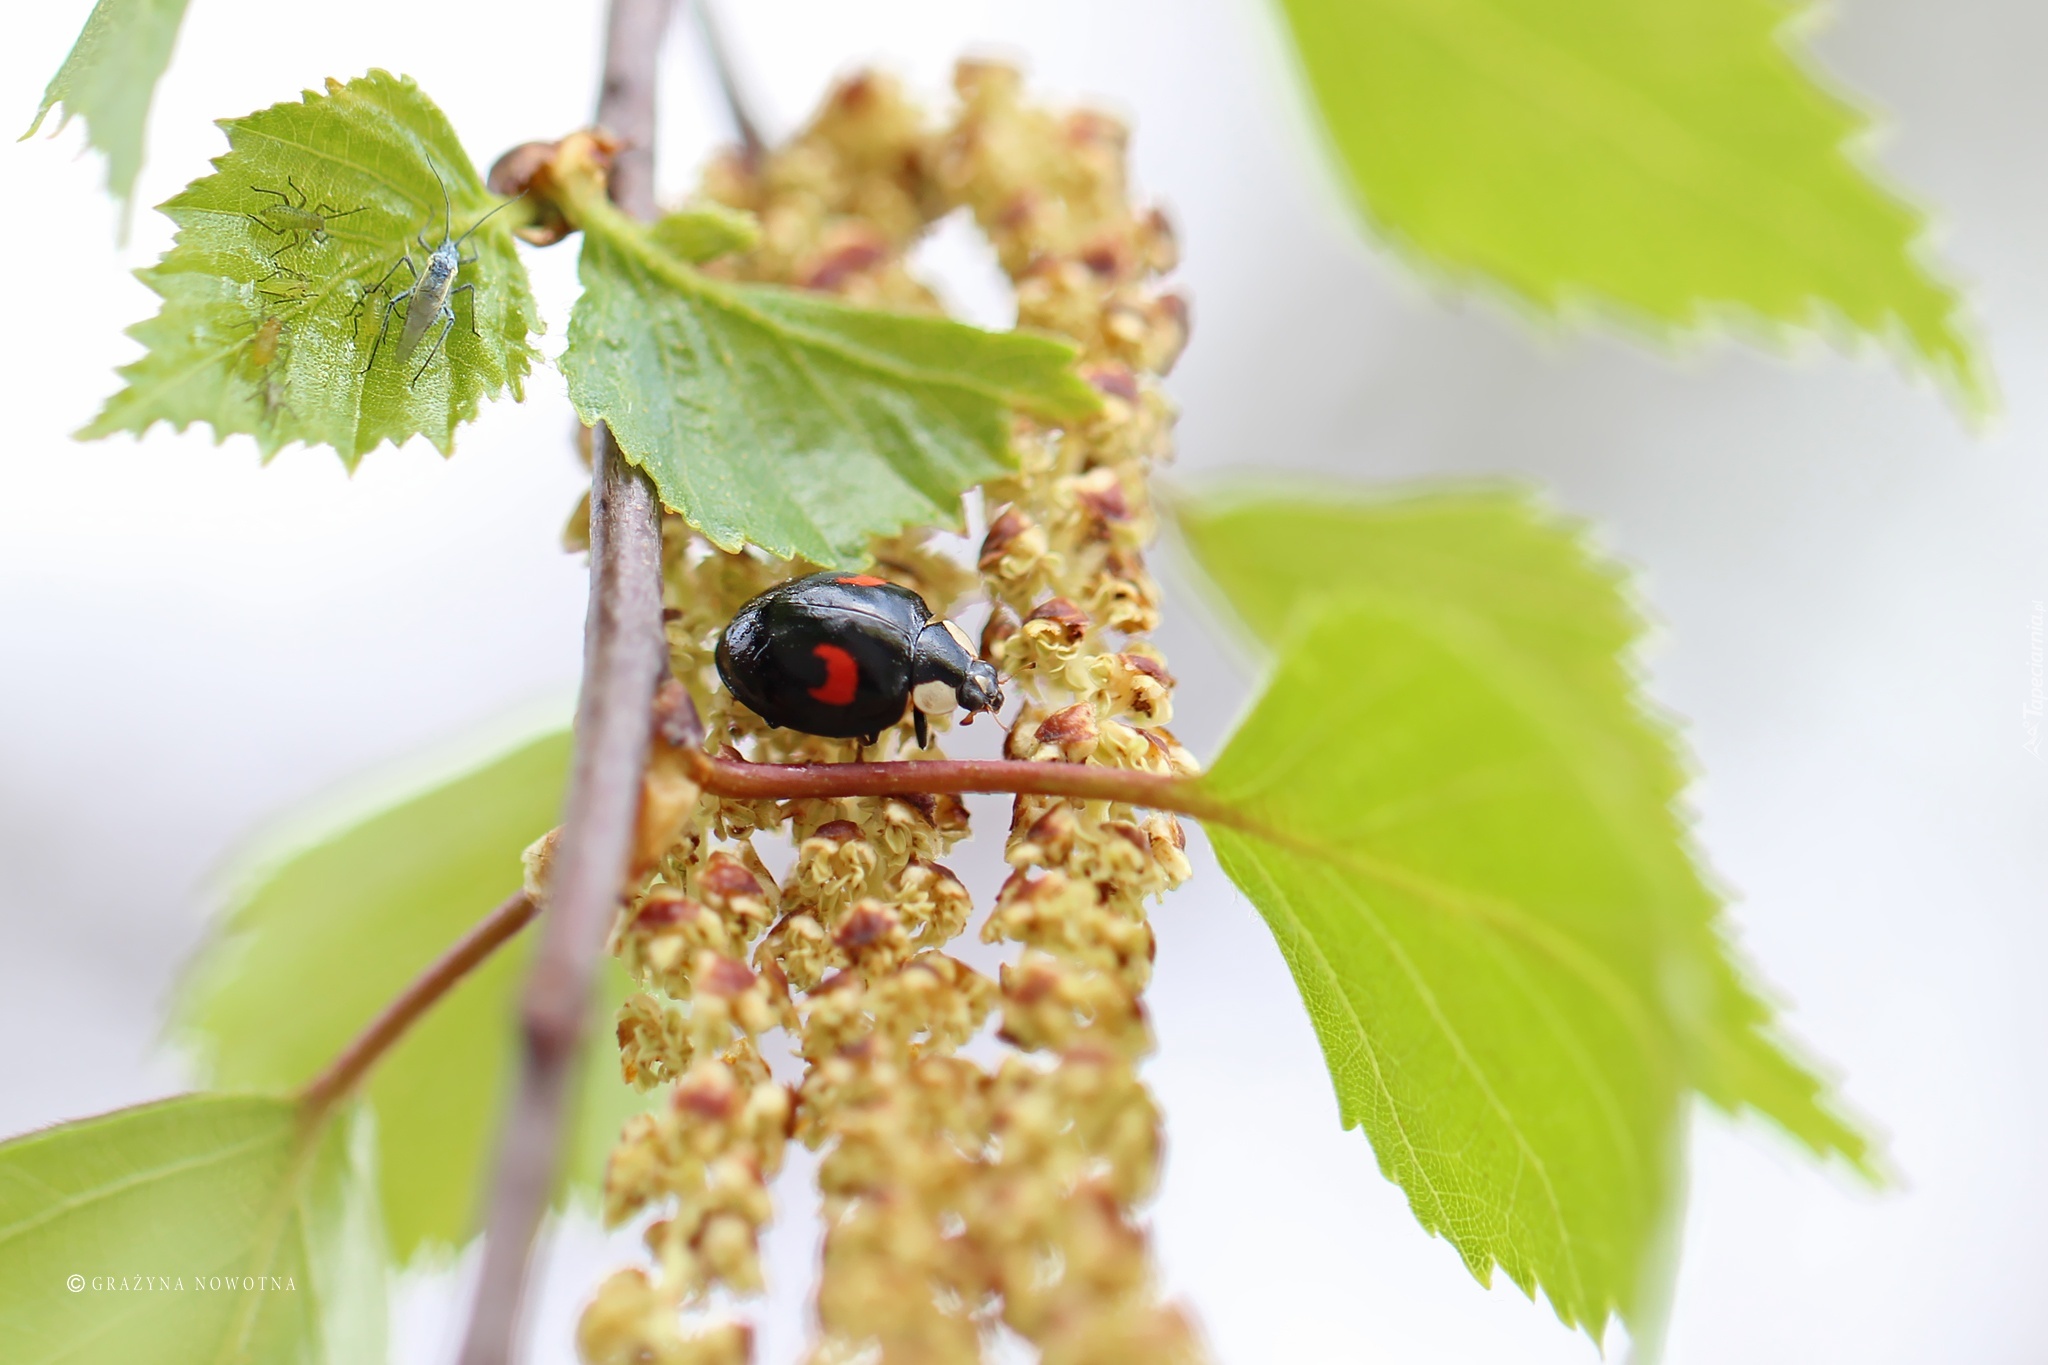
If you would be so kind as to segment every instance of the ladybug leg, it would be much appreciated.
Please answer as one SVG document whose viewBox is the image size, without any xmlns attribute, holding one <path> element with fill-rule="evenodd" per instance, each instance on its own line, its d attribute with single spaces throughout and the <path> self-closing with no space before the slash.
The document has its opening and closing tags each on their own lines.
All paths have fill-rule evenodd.
<svg viewBox="0 0 2048 1365">
<path fill-rule="evenodd" d="M 861 743 L 863 747 L 872 747 L 879 741 L 879 732 L 861 737 Z"/>
<path fill-rule="evenodd" d="M 923 711 L 912 708 L 915 733 L 919 749 L 929 748 L 929 730 L 927 720 Z"/>
</svg>

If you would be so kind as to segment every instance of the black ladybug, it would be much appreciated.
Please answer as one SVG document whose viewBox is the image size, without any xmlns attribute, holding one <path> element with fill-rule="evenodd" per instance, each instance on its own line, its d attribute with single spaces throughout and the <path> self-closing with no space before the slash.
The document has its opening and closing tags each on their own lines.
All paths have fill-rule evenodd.
<svg viewBox="0 0 2048 1365">
<path fill-rule="evenodd" d="M 927 714 L 997 711 L 1004 702 L 996 669 L 977 658 L 965 632 L 949 620 L 935 620 L 927 602 L 909 589 L 866 574 L 824 572 L 785 582 L 745 603 L 722 633 L 715 657 L 719 674 L 732 694 L 772 725 L 826 737 L 859 738 L 870 745 L 911 707 L 920 748 L 928 744 Z"/>
</svg>

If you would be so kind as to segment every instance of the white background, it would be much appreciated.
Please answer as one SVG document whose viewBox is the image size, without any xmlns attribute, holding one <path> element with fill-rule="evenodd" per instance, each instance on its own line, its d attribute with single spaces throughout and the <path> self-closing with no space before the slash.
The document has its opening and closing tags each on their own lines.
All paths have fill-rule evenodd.
<svg viewBox="0 0 2048 1365">
<path fill-rule="evenodd" d="M 1942 208 L 1945 256 L 1972 284 L 2008 405 L 1988 439 L 1971 439 L 1935 395 L 1879 360 L 1813 354 L 1792 365 L 1718 344 L 1674 362 L 1606 339 L 1538 337 L 1492 304 L 1433 295 L 1354 234 L 1318 158 L 1267 9 L 1255 0 L 1041 0 L 1034 4 L 754 0 L 729 6 L 731 38 L 773 129 L 790 128 L 835 70 L 877 56 L 937 98 L 957 52 L 992 47 L 1026 57 L 1043 92 L 1097 98 L 1135 118 L 1138 172 L 1181 223 L 1197 331 L 1174 387 L 1185 408 L 1183 470 L 1318 468 L 1377 478 L 1506 471 L 1543 483 L 1641 571 L 1664 628 L 1650 655 L 1656 696 L 1690 720 L 1701 831 L 1748 947 L 1789 1001 L 1797 1033 L 1841 1067 L 1852 1102 L 1887 1129 L 1906 1189 L 1876 1198 L 1803 1164 L 1774 1135 L 1702 1115 L 1671 1356 L 1677 1362 L 2023 1362 L 2048 1354 L 2043 967 L 2048 960 L 2048 775 L 2021 748 L 2029 604 L 2048 596 L 2048 184 L 2040 157 L 2048 12 L 2024 0 L 1854 3 L 1818 44 L 1829 70 L 1891 111 L 1883 170 Z M 350 479 L 329 452 L 291 451 L 261 470 L 251 445 L 193 433 L 75 445 L 154 300 L 125 273 L 167 244 L 167 223 L 144 210 L 125 249 L 75 126 L 55 143 L 4 144 L 5 433 L 0 464 L 0 1133 L 90 1113 L 175 1089 L 179 1072 L 153 1045 L 173 980 L 202 935 L 209 875 L 267 819 L 432 745 L 565 712 L 578 665 L 583 570 L 553 546 L 579 481 L 559 381 L 541 375 L 526 408 L 492 407 L 447 463 L 422 445 L 373 453 Z M 1358 1134 L 1340 1132 L 1313 1038 L 1261 924 L 1212 870 L 1161 909 L 1155 1087 L 1170 1117 L 1171 1159 L 1154 1219 L 1169 1289 L 1191 1302 L 1225 1361 L 1594 1361 L 1596 1352 L 1510 1288 L 1478 1289 L 1446 1246 L 1420 1234 Z M 225 146 L 211 123 L 376 64 L 414 74 L 448 111 L 477 157 L 581 123 L 592 103 L 599 16 L 592 0 L 290 4 L 196 0 L 154 113 L 140 202 L 163 200 Z M 1184 736 L 1210 753 L 1248 683 L 1186 591 L 1163 641 L 1180 667 Z M 10 5 L 0 52 L 0 123 L 24 124 L 89 6 Z M 633 1248 L 579 1225 L 556 1242 L 535 1358 L 566 1362 L 576 1296 Z M 797 1356 L 813 1232 L 799 1186 L 772 1246 L 763 1360 Z M 663 183 L 676 194 L 720 125 L 689 43 L 673 43 L 667 64 Z M 400 1360 L 449 1359 L 457 1276 L 413 1276 L 401 1293 Z M 568 249 L 533 256 L 556 339 L 565 323 L 573 265 Z M 987 300 L 986 267 L 956 241 L 933 256 L 961 267 L 958 297 Z"/>
</svg>

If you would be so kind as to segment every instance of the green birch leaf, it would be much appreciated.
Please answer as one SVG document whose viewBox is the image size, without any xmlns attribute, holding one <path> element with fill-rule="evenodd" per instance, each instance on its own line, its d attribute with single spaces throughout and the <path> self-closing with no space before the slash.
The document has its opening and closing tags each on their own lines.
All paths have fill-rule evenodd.
<svg viewBox="0 0 2048 1365">
<path fill-rule="evenodd" d="M 1321 1038 L 1346 1126 L 1360 1125 L 1425 1228 L 1448 1239 L 1482 1282 L 1497 1264 L 1527 1293 L 1541 1287 L 1563 1321 L 1599 1337 L 1617 1314 L 1643 1352 L 1655 1353 L 1674 1269 L 1688 1094 L 1769 1117 L 1812 1151 L 1875 1176 L 1876 1154 L 1782 1037 L 1735 956 L 1676 804 L 1686 776 L 1671 729 L 1642 703 L 1626 655 L 1641 629 L 1620 571 L 1522 493 L 1486 489 L 1371 501 L 1322 488 L 1295 497 L 1211 498 L 1182 508 L 1181 528 L 1206 569 L 1277 659 L 1266 687 L 1201 785 L 1220 808 L 1206 826 L 1221 863 L 1271 926 Z"/>
<path fill-rule="evenodd" d="M 298 1104 L 285 1099 L 196 1093 L 35 1132 L 0 1145 L 0 1333 L 10 1365 L 377 1365 L 386 1358 L 385 1260 L 374 1194 L 374 1145 L 366 1115 L 307 1124 Z"/>
<path fill-rule="evenodd" d="M 266 457 L 292 441 L 332 446 L 350 468 L 379 443 L 424 435 L 446 454 L 459 424 L 475 419 L 482 400 L 510 388 L 516 399 L 536 354 L 527 339 L 540 322 L 512 233 L 514 214 L 489 215 L 496 207 L 445 117 L 409 79 L 377 72 L 223 124 L 232 150 L 162 208 L 180 228 L 171 251 L 138 276 L 165 300 L 157 316 L 130 329 L 147 353 L 120 371 L 127 384 L 81 434 L 85 439 L 204 421 L 218 435 L 251 434 Z M 471 233 L 449 297 L 453 323 L 421 311 L 422 334 L 408 351 L 405 326 L 414 300 L 400 298 L 428 261 L 422 246 Z"/>
<path fill-rule="evenodd" d="M 48 85 L 35 118 L 23 139 L 35 134 L 53 107 L 63 104 L 59 129 L 76 115 L 86 121 L 88 143 L 106 156 L 109 193 L 121 204 L 123 238 L 132 212 L 132 194 L 143 160 L 148 110 L 157 84 L 168 65 L 187 0 L 98 0 L 69 55 Z"/>
<path fill-rule="evenodd" d="M 1878 337 L 1916 361 L 1978 416 L 1992 404 L 1989 369 L 1962 321 L 1958 292 L 1925 259 L 1926 217 L 1882 185 L 1850 146 L 1867 135 L 1868 120 L 1819 81 L 1789 28 L 1806 6 L 1780 0 L 1280 0 L 1323 123 L 1366 215 L 1393 242 L 1461 284 L 1483 278 L 1548 314 L 1591 303 L 1659 336 L 1731 325 L 1767 339 L 1791 328 L 1817 329 L 1842 341 Z"/>
<path fill-rule="evenodd" d="M 585 291 L 576 306 L 562 363 L 571 396 L 586 424 L 605 420 L 627 457 L 650 473 L 665 503 L 724 548 L 751 542 L 773 553 L 831 565 L 863 565 L 870 537 L 913 524 L 956 521 L 961 492 L 1012 467 L 1009 444 L 1013 408 L 1068 420 L 1094 412 L 1099 399 L 1072 369 L 1073 346 L 1044 336 L 987 332 L 945 319 L 874 311 L 793 290 L 713 281 L 664 249 L 652 232 L 597 204 L 576 205 L 585 239 L 580 266 Z"/>
<path fill-rule="evenodd" d="M 197 1045 L 214 1086 L 283 1091 L 305 1084 L 409 981 L 522 884 L 521 851 L 557 822 L 571 748 L 567 733 L 542 737 L 310 843 L 252 879 L 228 905 L 216 938 L 181 995 L 176 1030 Z M 524 933 L 496 953 L 439 1002 L 371 1072 L 364 1093 L 377 1115 L 382 1202 L 393 1255 L 402 1264 L 424 1248 L 460 1246 L 478 1229 L 479 1201 L 517 1061 L 516 1003 L 533 945 Z M 627 987 L 615 966 L 605 982 L 581 1081 L 583 1091 L 566 1188 L 595 1191 L 607 1151 L 625 1117 L 644 1104 L 620 1079 L 611 1018 Z"/>
</svg>

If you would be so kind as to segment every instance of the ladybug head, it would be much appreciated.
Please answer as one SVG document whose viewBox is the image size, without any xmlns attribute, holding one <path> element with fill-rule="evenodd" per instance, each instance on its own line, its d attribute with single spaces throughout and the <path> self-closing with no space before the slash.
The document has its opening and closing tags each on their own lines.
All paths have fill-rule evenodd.
<svg viewBox="0 0 2048 1365">
<path fill-rule="evenodd" d="M 1004 702 L 999 676 L 993 665 L 981 660 L 976 660 L 968 666 L 967 674 L 958 687 L 958 704 L 969 713 L 1000 711 Z"/>
<path fill-rule="evenodd" d="M 991 664 L 976 658 L 966 634 L 951 621 L 940 620 L 926 627 L 919 638 L 914 670 L 913 700 L 917 710 L 926 714 L 948 714 L 957 708 L 973 713 L 1000 710 L 1004 701 L 999 675 Z"/>
</svg>

